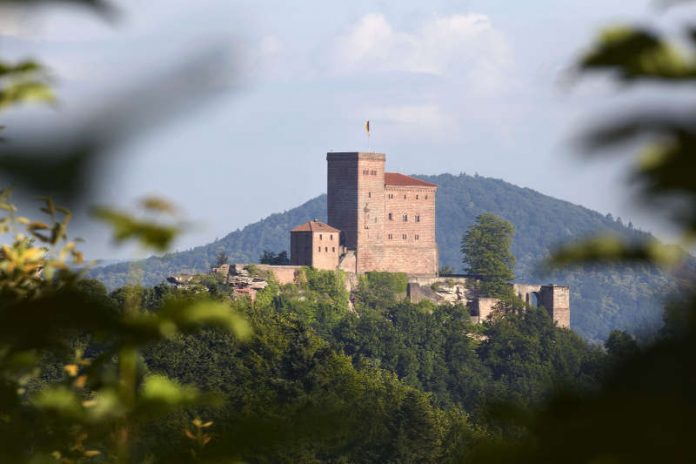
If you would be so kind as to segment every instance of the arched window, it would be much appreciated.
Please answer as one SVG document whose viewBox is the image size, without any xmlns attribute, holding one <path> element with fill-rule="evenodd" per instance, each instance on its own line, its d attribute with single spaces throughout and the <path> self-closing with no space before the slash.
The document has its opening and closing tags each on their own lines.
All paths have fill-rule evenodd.
<svg viewBox="0 0 696 464">
<path fill-rule="evenodd" d="M 408 222 L 408 214 L 403 214 L 402 218 L 403 222 Z"/>
</svg>

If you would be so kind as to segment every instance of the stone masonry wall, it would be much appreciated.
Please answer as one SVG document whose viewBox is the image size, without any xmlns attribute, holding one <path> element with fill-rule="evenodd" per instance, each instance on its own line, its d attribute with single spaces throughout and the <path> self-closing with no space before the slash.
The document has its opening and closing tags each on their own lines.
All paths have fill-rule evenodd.
<svg viewBox="0 0 696 464">
<path fill-rule="evenodd" d="M 312 240 L 312 232 L 291 232 L 291 264 L 299 266 L 312 266 L 312 251 L 313 247 Z"/>
<path fill-rule="evenodd" d="M 358 156 L 354 153 L 328 153 L 327 158 L 328 163 L 327 172 L 327 202 L 328 224 L 342 231 L 342 243 L 347 247 L 353 249 L 357 248 L 358 216 L 358 185 L 357 181 L 358 163 Z"/>
<path fill-rule="evenodd" d="M 358 220 L 357 243 L 357 269 L 359 273 L 382 269 L 384 258 L 385 185 L 385 154 L 359 153 L 358 169 L 356 173 L 358 186 Z"/>
<path fill-rule="evenodd" d="M 436 187 L 394 186 L 386 186 L 385 193 L 384 259 L 382 270 L 392 272 L 404 272 L 410 274 L 437 275 L 439 258 L 437 249 L 435 213 Z"/>
<path fill-rule="evenodd" d="M 338 267 L 340 251 L 339 241 L 340 237 L 336 233 L 324 232 L 314 232 L 312 243 L 312 259 L 311 266 L 316 269 L 325 270 L 334 270 Z"/>
</svg>

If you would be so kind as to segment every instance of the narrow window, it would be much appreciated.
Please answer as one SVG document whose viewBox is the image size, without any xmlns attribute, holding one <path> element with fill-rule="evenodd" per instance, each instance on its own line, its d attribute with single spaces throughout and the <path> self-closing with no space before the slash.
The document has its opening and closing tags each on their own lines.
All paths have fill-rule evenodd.
<svg viewBox="0 0 696 464">
<path fill-rule="evenodd" d="M 404 195 L 404 199 L 407 199 L 407 195 L 405 193 Z"/>
<path fill-rule="evenodd" d="M 425 199 L 427 200 L 428 199 L 428 195 L 425 195 Z"/>
<path fill-rule="evenodd" d="M 393 219 L 393 213 L 389 213 L 388 216 L 388 218 L 391 222 Z"/>
<path fill-rule="evenodd" d="M 368 192 L 368 198 L 372 198 L 372 196 L 371 192 Z"/>
<path fill-rule="evenodd" d="M 403 222 L 408 222 L 408 215 L 406 214 L 404 214 L 402 218 L 403 220 Z"/>
<path fill-rule="evenodd" d="M 330 240 L 333 240 L 333 236 L 334 235 L 330 234 Z"/>
<path fill-rule="evenodd" d="M 332 252 L 335 252 L 336 250 L 336 248 L 334 247 L 332 247 Z"/>
<path fill-rule="evenodd" d="M 417 201 L 419 199 L 419 195 L 417 193 L 416 198 Z"/>
<path fill-rule="evenodd" d="M 392 240 L 393 239 L 393 235 L 391 234 L 389 234 L 388 237 L 389 240 Z"/>
<path fill-rule="evenodd" d="M 419 240 L 420 236 L 419 238 L 419 235 L 415 235 L 415 240 Z"/>
<path fill-rule="evenodd" d="M 419 216 L 418 214 L 415 218 L 416 223 L 417 222 L 421 222 L 420 214 Z"/>
<path fill-rule="evenodd" d="M 403 234 L 402 237 L 403 240 L 407 240 L 407 235 L 405 234 Z"/>
<path fill-rule="evenodd" d="M 321 252 L 321 247 L 318 247 L 318 252 Z"/>
<path fill-rule="evenodd" d="M 323 240 L 323 234 L 320 234 L 320 240 Z"/>
<path fill-rule="evenodd" d="M 325 252 L 328 252 L 328 247 L 325 247 Z"/>
</svg>

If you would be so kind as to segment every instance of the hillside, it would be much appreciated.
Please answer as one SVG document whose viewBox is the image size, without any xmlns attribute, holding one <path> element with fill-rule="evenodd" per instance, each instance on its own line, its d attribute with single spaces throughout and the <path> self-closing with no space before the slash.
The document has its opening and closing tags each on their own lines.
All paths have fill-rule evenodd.
<svg viewBox="0 0 696 464">
<path fill-rule="evenodd" d="M 438 240 L 441 256 L 441 265 L 461 269 L 459 243 L 463 234 L 479 214 L 490 210 L 514 223 L 516 233 L 513 249 L 518 261 L 517 274 L 519 281 L 570 284 L 572 291 L 572 324 L 574 329 L 586 338 L 596 341 L 605 339 L 611 329 L 618 328 L 636 332 L 657 328 L 661 322 L 660 299 L 668 285 L 668 280 L 661 272 L 649 266 L 596 269 L 588 267 L 542 275 L 536 267 L 556 245 L 602 231 L 611 231 L 635 239 L 645 238 L 646 234 L 591 210 L 495 179 L 476 176 L 443 174 L 438 176 L 417 176 L 440 186 L 438 197 Z M 280 251 L 289 249 L 289 229 L 313 218 L 326 220 L 326 199 L 323 195 L 287 212 L 272 215 L 207 245 L 184 251 L 146 259 L 140 263 L 145 285 L 157 284 L 173 273 L 207 271 L 219 250 L 224 250 L 233 262 L 255 262 L 264 250 Z M 128 279 L 129 263 L 121 263 L 94 269 L 91 274 L 112 288 L 124 285 Z"/>
</svg>

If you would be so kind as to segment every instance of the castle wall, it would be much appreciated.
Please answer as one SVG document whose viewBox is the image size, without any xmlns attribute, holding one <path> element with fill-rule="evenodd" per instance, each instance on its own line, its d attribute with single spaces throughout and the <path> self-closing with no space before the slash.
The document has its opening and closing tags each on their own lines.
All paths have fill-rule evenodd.
<svg viewBox="0 0 696 464">
<path fill-rule="evenodd" d="M 313 246 L 312 241 L 312 232 L 291 232 L 291 264 L 298 266 L 312 266 L 312 250 Z"/>
<path fill-rule="evenodd" d="M 360 273 L 377 270 L 384 270 L 384 245 L 385 199 L 385 178 L 384 174 L 385 158 L 383 154 L 371 154 L 360 153 L 359 157 L 358 170 L 356 174 L 358 178 L 358 220 L 357 243 L 357 271 Z"/>
<path fill-rule="evenodd" d="M 541 287 L 541 298 L 540 305 L 544 306 L 550 313 L 557 326 L 563 328 L 570 328 L 570 290 L 568 286 L 550 285 Z"/>
<path fill-rule="evenodd" d="M 314 232 L 312 242 L 312 259 L 311 266 L 316 269 L 327 270 L 334 270 L 338 267 L 340 250 L 338 234 L 323 232 L 325 233 Z"/>
<path fill-rule="evenodd" d="M 327 170 L 327 204 L 328 224 L 340 230 L 342 235 L 342 244 L 349 248 L 353 249 L 357 248 L 358 208 L 358 186 L 357 182 L 358 160 L 357 154 L 345 153 L 328 153 L 327 158 L 328 163 Z"/>
<path fill-rule="evenodd" d="M 436 187 L 396 186 L 386 186 L 385 195 L 384 257 L 381 270 L 392 272 L 404 272 L 409 274 L 436 275 L 438 271 L 439 259 L 435 233 L 436 229 L 435 215 Z"/>
</svg>

